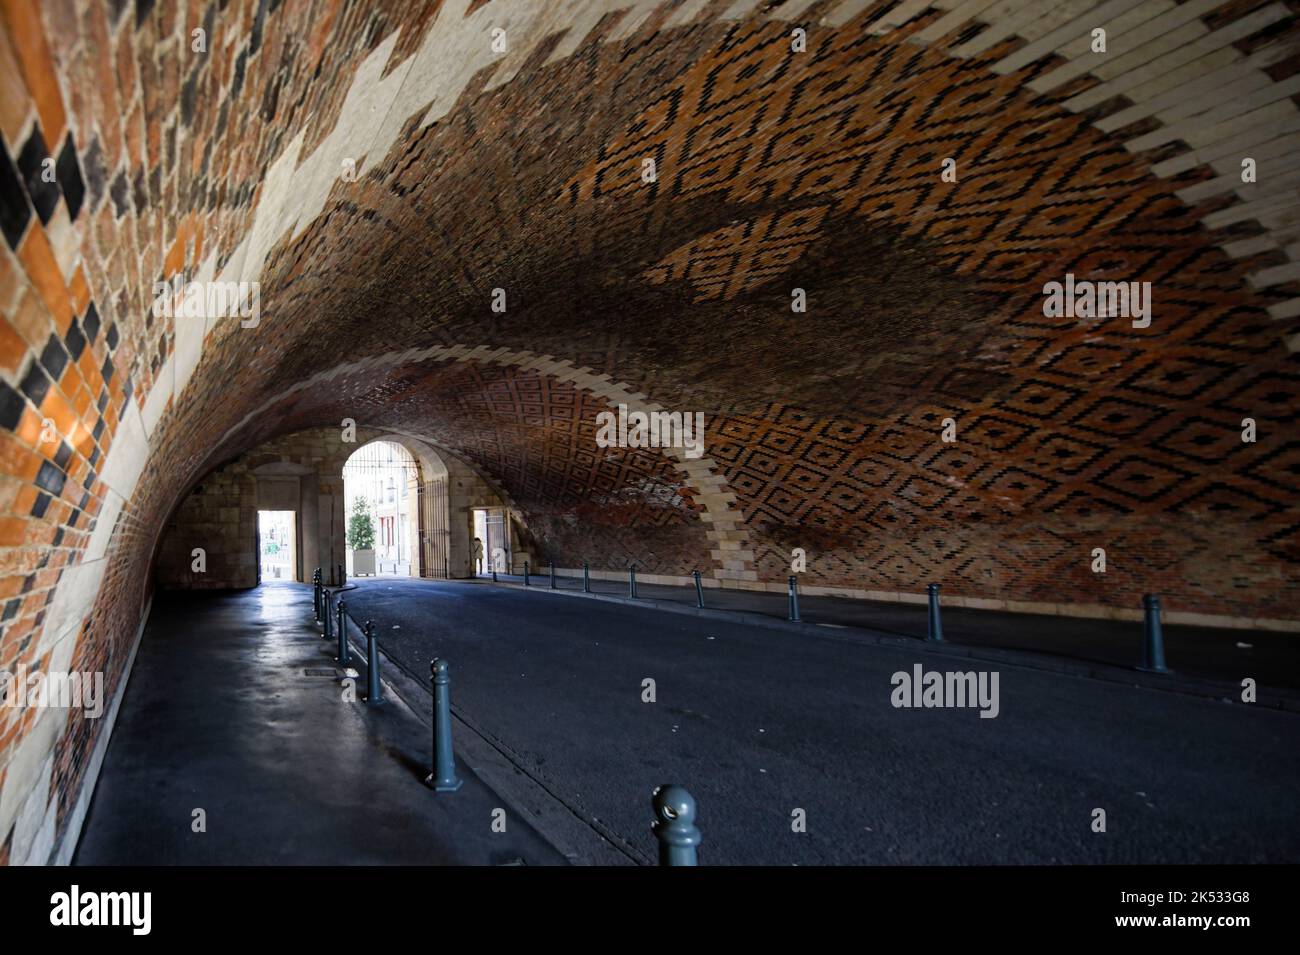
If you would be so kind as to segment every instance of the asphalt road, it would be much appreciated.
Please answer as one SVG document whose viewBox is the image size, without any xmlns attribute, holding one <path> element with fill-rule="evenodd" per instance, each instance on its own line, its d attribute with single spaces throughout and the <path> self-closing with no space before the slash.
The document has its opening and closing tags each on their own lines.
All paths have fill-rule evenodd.
<svg viewBox="0 0 1300 955">
<path fill-rule="evenodd" d="M 621 837 L 628 852 L 648 862 L 655 852 L 648 796 L 659 782 L 680 782 L 698 799 L 702 864 L 889 864 L 1292 862 L 1300 857 L 1300 819 L 1294 800 L 1300 781 L 1300 717 L 1294 714 L 1019 667 L 978 662 L 855 642 L 851 631 L 831 631 L 823 638 L 573 597 L 465 582 L 380 578 L 359 580 L 345 598 L 357 619 L 373 618 L 385 651 L 413 675 L 426 681 L 431 657 L 449 659 L 455 708 L 580 814 Z M 976 708 L 895 708 L 891 675 L 920 664 L 926 669 L 997 670 L 1000 715 L 981 719 Z M 643 680 L 654 679 L 656 702 L 643 702 Z M 1106 832 L 1093 832 L 1096 809 L 1105 810 Z M 795 810 L 804 810 L 807 832 L 794 832 Z"/>
</svg>

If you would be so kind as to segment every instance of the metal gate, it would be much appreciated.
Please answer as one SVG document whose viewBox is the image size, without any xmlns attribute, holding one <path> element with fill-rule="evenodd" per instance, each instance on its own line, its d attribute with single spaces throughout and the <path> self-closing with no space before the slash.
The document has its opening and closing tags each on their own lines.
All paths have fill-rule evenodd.
<svg viewBox="0 0 1300 955">
<path fill-rule="evenodd" d="M 449 502 L 447 478 L 440 478 L 418 485 L 418 501 L 420 548 L 419 576 L 429 578 L 446 579 L 450 577 L 450 547 Z"/>
<path fill-rule="evenodd" d="M 485 569 L 491 570 L 495 567 L 498 571 L 509 573 L 511 568 L 508 536 L 505 523 L 505 517 L 503 511 L 492 509 L 485 514 L 485 524 L 487 536 L 485 554 Z"/>
</svg>

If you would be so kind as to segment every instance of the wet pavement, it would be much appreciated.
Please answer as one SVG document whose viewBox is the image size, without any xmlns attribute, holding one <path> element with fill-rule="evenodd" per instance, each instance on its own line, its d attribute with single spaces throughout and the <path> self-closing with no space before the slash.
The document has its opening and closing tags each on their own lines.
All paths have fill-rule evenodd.
<svg viewBox="0 0 1300 955">
<path fill-rule="evenodd" d="M 314 629 L 310 586 L 270 583 L 246 593 L 159 595 L 140 646 L 74 861 L 75 865 L 158 864 L 287 865 L 406 864 L 562 864 L 566 860 L 527 824 L 522 813 L 485 786 L 469 769 L 459 767 L 465 786 L 454 794 L 436 794 L 424 786 L 431 757 L 431 731 L 396 697 L 373 709 L 363 702 L 364 682 L 356 690 L 357 702 L 346 702 L 333 663 L 333 648 Z M 493 832 L 493 810 L 505 809 L 505 832 Z"/>
</svg>

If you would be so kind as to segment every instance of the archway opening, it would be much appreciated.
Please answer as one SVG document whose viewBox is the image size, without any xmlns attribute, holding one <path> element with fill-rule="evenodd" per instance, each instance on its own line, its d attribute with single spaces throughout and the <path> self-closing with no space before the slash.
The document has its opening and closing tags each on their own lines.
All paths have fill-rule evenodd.
<svg viewBox="0 0 1300 955">
<path fill-rule="evenodd" d="M 347 569 L 350 576 L 425 576 L 421 539 L 420 501 L 422 484 L 419 465 L 407 449 L 394 441 L 376 440 L 361 447 L 349 457 L 343 468 L 344 498 L 346 505 L 346 551 Z"/>
<path fill-rule="evenodd" d="M 293 581 L 298 579 L 297 554 L 296 512 L 291 510 L 258 510 L 259 582 Z"/>
</svg>

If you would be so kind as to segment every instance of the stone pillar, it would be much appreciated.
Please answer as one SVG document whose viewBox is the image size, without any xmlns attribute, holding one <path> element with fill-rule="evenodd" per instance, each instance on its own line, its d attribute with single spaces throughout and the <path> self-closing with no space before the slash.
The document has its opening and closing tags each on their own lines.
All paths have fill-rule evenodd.
<svg viewBox="0 0 1300 955">
<path fill-rule="evenodd" d="M 320 559 L 321 549 L 319 511 L 319 483 L 315 476 L 302 476 L 300 480 L 300 503 L 297 520 L 300 551 L 299 565 L 296 571 L 296 579 L 300 581 L 309 581 L 315 568 L 324 566 Z M 328 574 L 323 578 L 329 580 Z"/>
</svg>

